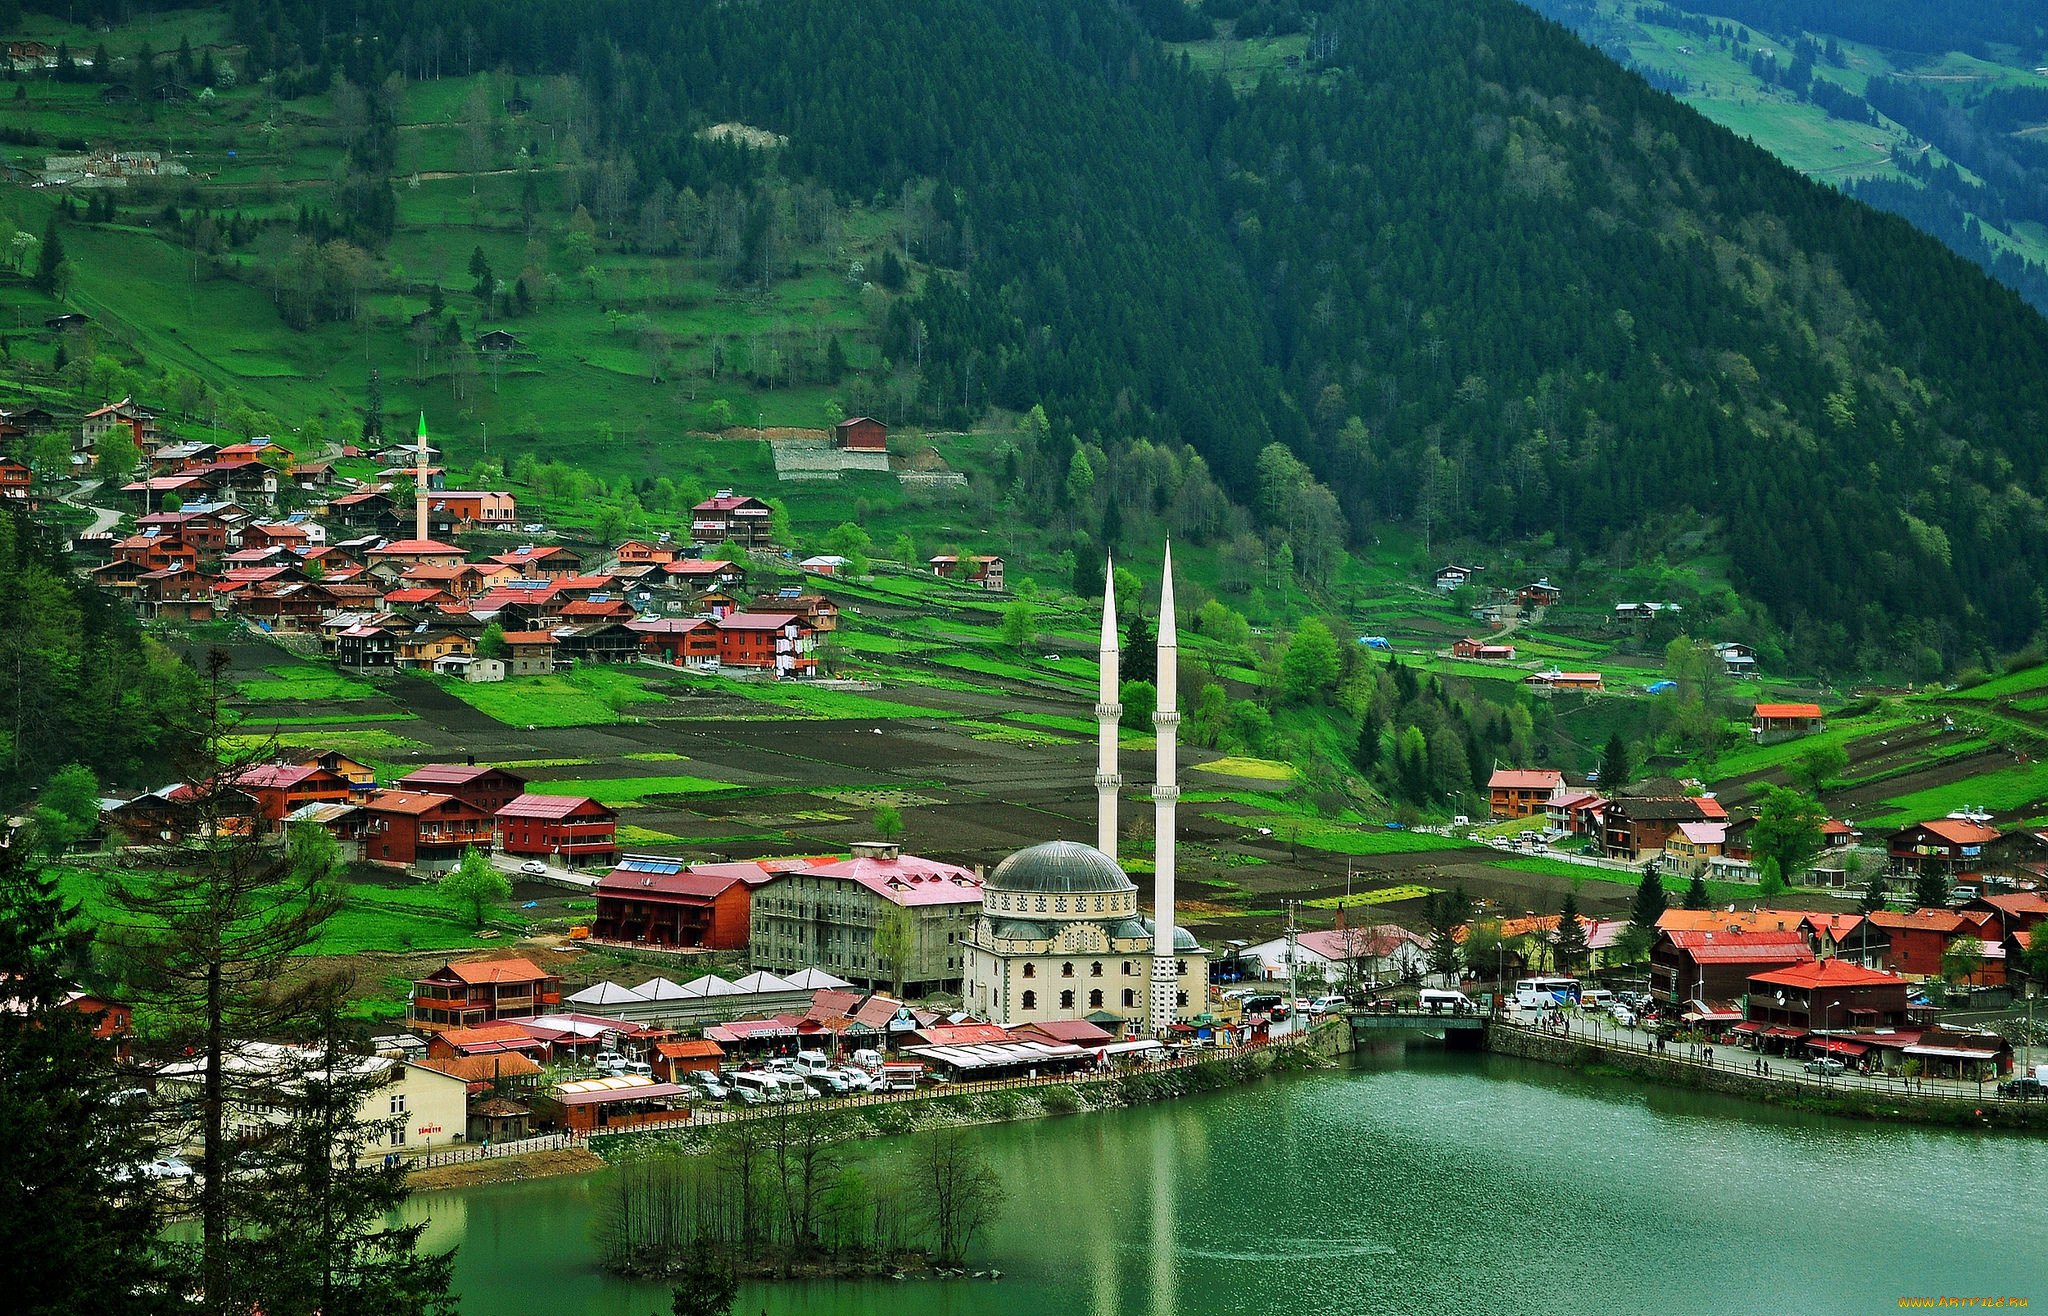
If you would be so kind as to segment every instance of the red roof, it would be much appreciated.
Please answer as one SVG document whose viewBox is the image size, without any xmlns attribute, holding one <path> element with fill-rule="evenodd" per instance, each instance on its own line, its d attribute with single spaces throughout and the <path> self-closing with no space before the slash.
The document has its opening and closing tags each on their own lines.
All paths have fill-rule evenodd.
<svg viewBox="0 0 2048 1316">
<path fill-rule="evenodd" d="M 622 870 L 615 870 L 599 880 L 597 890 L 601 893 L 628 895 L 657 895 L 681 897 L 693 901 L 712 901 L 735 885 L 744 885 L 744 879 L 736 874 L 687 871 L 670 874 Z"/>
<path fill-rule="evenodd" d="M 418 587 L 391 591 L 384 595 L 386 602 L 392 604 L 410 604 L 427 603 L 450 598 L 445 591 L 434 587 Z"/>
<path fill-rule="evenodd" d="M 414 769 L 399 781 L 404 785 L 459 785 L 469 783 L 493 773 L 500 773 L 523 785 L 525 778 L 489 764 L 428 764 Z"/>
<path fill-rule="evenodd" d="M 805 876 L 841 878 L 856 882 L 893 903 L 904 906 L 979 903 L 983 897 L 981 880 L 967 869 L 911 855 L 903 855 L 894 860 L 863 857 L 817 863 L 799 870 Z"/>
<path fill-rule="evenodd" d="M 543 795 L 523 794 L 500 808 L 496 816 L 503 818 L 516 817 L 550 819 L 565 819 L 584 811 L 587 805 L 607 813 L 613 813 L 588 796 Z"/>
<path fill-rule="evenodd" d="M 1563 775 L 1560 771 L 1547 769 L 1529 770 L 1502 769 L 1494 772 L 1488 781 L 1491 789 L 1554 789 L 1563 785 Z"/>
<path fill-rule="evenodd" d="M 795 614 L 769 613 L 733 613 L 720 620 L 719 625 L 722 630 L 778 630 L 793 622 L 802 622 L 808 626 L 808 620 Z"/>
<path fill-rule="evenodd" d="M 1791 967 L 1751 976 L 1750 982 L 1801 989 L 1859 986 L 1906 985 L 1906 980 L 1889 973 L 1866 968 L 1838 959 L 1827 959 L 1798 964 Z"/>
<path fill-rule="evenodd" d="M 292 765 L 267 764 L 252 767 L 238 774 L 233 780 L 234 784 L 241 787 L 286 789 L 327 771 L 316 764 Z"/>
<path fill-rule="evenodd" d="M 1755 716 L 1759 718 L 1782 719 L 1805 719 L 1820 718 L 1823 713 L 1817 704 L 1806 703 L 1788 704 L 1766 704 L 1760 703 L 1755 706 Z"/>
<path fill-rule="evenodd" d="M 465 551 L 457 546 L 429 539 L 404 539 L 390 542 L 369 551 L 372 555 L 403 556 L 438 556 L 452 554 L 461 557 Z"/>
<path fill-rule="evenodd" d="M 957 1024 L 934 1024 L 918 1031 L 934 1045 L 970 1045 L 1008 1042 L 1013 1040 L 1009 1031 L 995 1024 L 983 1023 Z"/>
<path fill-rule="evenodd" d="M 716 1042 L 708 1040 L 683 1040 L 657 1043 L 655 1049 L 658 1054 L 670 1059 L 723 1058 L 724 1051 Z"/>
<path fill-rule="evenodd" d="M 369 810 L 402 814 L 421 815 L 450 803 L 459 804 L 463 809 L 472 807 L 450 795 L 432 793 L 385 790 L 374 793 L 363 804 Z"/>
<path fill-rule="evenodd" d="M 1953 844 L 1966 845 L 1982 844 L 1997 839 L 2001 835 L 1996 829 L 1962 819 L 1942 818 L 1916 824 L 1918 828 Z M 1914 830 L 1910 827 L 1903 830 L 1901 834 Z"/>
<path fill-rule="evenodd" d="M 1740 963 L 1773 963 L 1810 961 L 1815 957 L 1797 928 L 1780 931 L 1771 929 L 1731 932 L 1724 930 L 1667 930 L 1664 935 L 1697 962 Z"/>
<path fill-rule="evenodd" d="M 464 982 L 472 984 L 528 982 L 546 979 L 552 977 L 526 958 L 507 958 L 481 961 L 452 962 L 445 967 Z"/>
<path fill-rule="evenodd" d="M 503 635 L 504 641 L 510 645 L 530 646 L 553 645 L 557 642 L 552 633 L 547 631 L 506 631 Z"/>
</svg>

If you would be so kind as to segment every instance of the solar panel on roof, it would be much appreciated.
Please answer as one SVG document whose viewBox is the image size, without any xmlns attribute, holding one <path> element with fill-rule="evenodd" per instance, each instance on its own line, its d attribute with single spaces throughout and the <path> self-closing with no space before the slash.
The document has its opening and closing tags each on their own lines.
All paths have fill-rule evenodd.
<svg viewBox="0 0 2048 1316">
<path fill-rule="evenodd" d="M 617 864 L 618 871 L 664 875 L 674 875 L 680 873 L 685 866 L 683 861 L 628 856 Z"/>
</svg>

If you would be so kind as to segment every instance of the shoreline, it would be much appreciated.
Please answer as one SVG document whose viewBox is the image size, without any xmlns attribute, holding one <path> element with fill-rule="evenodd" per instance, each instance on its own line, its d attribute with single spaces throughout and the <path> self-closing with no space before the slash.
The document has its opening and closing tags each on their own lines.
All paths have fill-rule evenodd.
<svg viewBox="0 0 2048 1316">
<path fill-rule="evenodd" d="M 905 1100 L 840 1107 L 828 1102 L 794 1108 L 791 1113 L 845 1116 L 850 1139 L 909 1135 L 946 1127 L 970 1127 L 1124 1108 L 1245 1085 L 1273 1074 L 1329 1067 L 1333 1057 L 1352 1050 L 1349 1025 L 1325 1024 L 1289 1040 L 1177 1066 L 1098 1077 L 1056 1078 L 986 1090 L 927 1089 Z M 641 1149 L 662 1146 L 689 1155 L 706 1150 L 713 1130 L 730 1120 L 672 1124 L 589 1136 L 577 1147 L 491 1156 L 412 1171 L 407 1180 L 415 1192 L 441 1191 L 539 1178 L 593 1173 Z"/>
<path fill-rule="evenodd" d="M 1552 1064 L 1590 1074 L 1619 1076 L 1670 1087 L 1728 1095 L 1791 1109 L 1864 1120 L 2048 1134 L 2048 1102 L 2015 1103 L 2010 1101 L 1863 1088 L 1761 1076 L 1742 1070 L 1709 1065 L 1678 1055 L 1651 1053 L 1588 1038 L 1523 1028 L 1496 1020 L 1486 1031 L 1486 1049 L 1491 1053 Z"/>
</svg>

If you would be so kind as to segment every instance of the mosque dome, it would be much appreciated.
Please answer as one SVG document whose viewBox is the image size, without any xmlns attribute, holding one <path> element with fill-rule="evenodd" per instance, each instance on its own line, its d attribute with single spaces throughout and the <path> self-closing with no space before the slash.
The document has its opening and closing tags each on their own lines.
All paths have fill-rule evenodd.
<svg viewBox="0 0 2048 1316">
<path fill-rule="evenodd" d="M 1077 842 L 1053 841 L 1028 847 L 1005 858 L 987 877 L 984 891 L 1059 895 L 1134 892 L 1135 886 L 1117 863 L 1095 847 Z"/>
</svg>

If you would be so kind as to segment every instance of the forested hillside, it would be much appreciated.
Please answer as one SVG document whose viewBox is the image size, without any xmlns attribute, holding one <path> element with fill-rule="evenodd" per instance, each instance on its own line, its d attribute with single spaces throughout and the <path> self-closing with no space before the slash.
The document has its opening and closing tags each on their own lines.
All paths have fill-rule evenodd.
<svg viewBox="0 0 2048 1316">
<path fill-rule="evenodd" d="M 766 283 L 790 257 L 780 226 L 793 187 L 904 209 L 905 296 L 879 302 L 878 363 L 845 389 L 853 406 L 887 379 L 896 418 L 949 425 L 1042 402 L 1051 425 L 1029 432 L 1010 472 L 1035 514 L 1062 510 L 1077 529 L 1122 514 L 1121 457 L 1133 440 L 1188 442 L 1312 581 L 1333 579 L 1334 551 L 1397 519 L 1431 538 L 1541 538 L 1626 563 L 1653 556 L 1674 525 L 1702 524 L 1730 553 L 1730 579 L 1783 630 L 1791 663 L 1878 666 L 1900 649 L 1933 649 L 1949 664 L 2036 638 L 2044 616 L 2048 325 L 2016 297 L 1902 222 L 1808 182 L 1509 0 L 1317 4 L 1307 77 L 1261 82 L 1241 95 L 1156 42 L 1189 34 L 1170 7 L 1126 11 L 1081 0 L 546 1 L 368 0 L 342 20 L 312 1 L 236 0 L 229 25 L 250 74 L 292 97 L 505 70 L 546 113 L 518 158 L 548 161 L 591 245 L 632 245 L 635 216 L 716 194 L 723 278 Z M 299 222 L 377 247 L 393 173 L 381 98 L 348 100 L 359 126 L 335 166 L 335 219 L 312 213 Z M 1278 440 L 1335 495 L 1327 499 L 1260 453 Z M 786 143 L 756 151 L 704 133 L 729 123 Z M 1073 459 L 1093 446 L 1113 468 L 1074 479 Z"/>
</svg>

